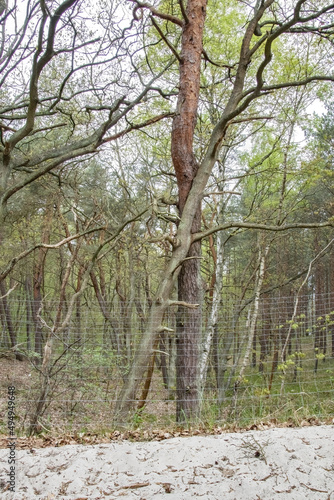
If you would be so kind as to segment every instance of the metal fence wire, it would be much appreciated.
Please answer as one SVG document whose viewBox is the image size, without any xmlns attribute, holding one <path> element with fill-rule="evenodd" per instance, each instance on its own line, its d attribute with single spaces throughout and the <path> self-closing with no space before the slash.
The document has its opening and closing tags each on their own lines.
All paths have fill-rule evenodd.
<svg viewBox="0 0 334 500">
<path fill-rule="evenodd" d="M 209 302 L 202 305 L 201 326 L 194 334 L 193 351 L 187 351 L 195 357 L 197 366 L 196 379 L 198 406 L 196 422 L 205 425 L 233 423 L 243 426 L 260 420 L 297 421 L 314 418 L 331 418 L 334 408 L 334 295 L 316 296 L 310 294 L 298 298 L 290 297 L 261 298 L 256 311 L 253 303 L 228 301 L 220 305 L 218 317 L 213 321 Z M 6 394 L 8 385 L 15 386 L 17 427 L 23 432 L 31 425 L 32 415 L 37 415 L 34 427 L 41 432 L 102 432 L 111 428 L 116 402 L 134 359 L 140 360 L 141 342 L 150 305 L 139 299 L 128 303 L 112 302 L 105 311 L 98 305 L 81 302 L 74 309 L 69 323 L 65 330 L 52 332 L 52 346 L 48 353 L 46 345 L 59 312 L 59 304 L 45 302 L 36 313 L 36 303 L 8 299 L 0 305 L 1 326 L 0 345 L 1 387 L 1 432 L 5 433 Z M 175 412 L 177 393 L 177 364 L 183 360 L 177 355 L 180 344 L 178 337 L 178 324 L 182 313 L 186 321 L 187 309 L 181 313 L 175 307 L 170 307 L 164 318 L 165 330 L 158 335 L 150 379 L 147 372 L 141 384 L 149 387 L 147 394 L 140 388 L 128 425 L 133 426 L 167 427 L 175 424 Z M 43 374 L 44 356 L 49 356 L 49 369 L 47 380 Z M 67 314 L 67 304 L 62 304 L 61 317 Z M 39 403 L 41 411 L 35 411 Z"/>
</svg>

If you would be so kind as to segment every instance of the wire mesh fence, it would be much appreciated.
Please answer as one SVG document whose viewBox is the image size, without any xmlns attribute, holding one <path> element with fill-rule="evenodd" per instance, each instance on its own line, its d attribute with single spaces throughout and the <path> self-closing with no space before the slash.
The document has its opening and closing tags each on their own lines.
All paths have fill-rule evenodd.
<svg viewBox="0 0 334 500">
<path fill-rule="evenodd" d="M 220 303 L 218 317 L 213 319 L 211 303 L 203 304 L 197 330 L 190 332 L 191 342 L 186 351 L 182 347 L 182 333 L 191 312 L 170 307 L 164 317 L 164 330 L 157 334 L 151 357 L 138 391 L 126 425 L 132 426 L 167 427 L 175 424 L 176 406 L 180 397 L 178 376 L 186 371 L 190 361 L 183 356 L 192 357 L 192 376 L 195 387 L 196 424 L 211 425 L 234 423 L 243 426 L 259 420 L 298 421 L 315 417 L 330 418 L 334 409 L 334 295 L 315 296 L 311 294 L 300 297 L 262 297 L 256 309 L 253 301 L 236 302 L 230 299 Z M 6 433 L 7 386 L 16 387 L 16 427 L 25 433 L 35 416 L 34 427 L 39 432 L 104 432 L 126 421 L 117 422 L 114 418 L 115 408 L 123 386 L 127 383 L 131 366 L 148 357 L 141 347 L 151 304 L 137 299 L 127 303 L 113 302 L 104 309 L 98 305 L 81 302 L 76 305 L 66 328 L 54 329 L 57 318 L 67 316 L 67 304 L 44 303 L 39 309 L 32 302 L 8 300 L 0 309 L 1 323 L 0 356 L 2 396 L 1 401 L 1 432 Z M 48 357 L 48 371 L 43 370 Z"/>
</svg>

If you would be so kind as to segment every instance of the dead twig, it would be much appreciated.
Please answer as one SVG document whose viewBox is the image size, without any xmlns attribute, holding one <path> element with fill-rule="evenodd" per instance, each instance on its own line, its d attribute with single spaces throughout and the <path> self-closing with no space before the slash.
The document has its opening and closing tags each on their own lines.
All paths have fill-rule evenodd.
<svg viewBox="0 0 334 500">
<path fill-rule="evenodd" d="M 118 489 L 135 489 L 145 487 L 150 485 L 149 481 L 144 483 L 134 483 L 134 484 L 121 487 Z"/>
</svg>

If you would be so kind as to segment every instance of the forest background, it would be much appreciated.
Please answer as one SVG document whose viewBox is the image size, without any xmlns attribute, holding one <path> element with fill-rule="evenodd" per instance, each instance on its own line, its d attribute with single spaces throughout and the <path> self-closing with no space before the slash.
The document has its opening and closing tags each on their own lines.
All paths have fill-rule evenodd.
<svg viewBox="0 0 334 500">
<path fill-rule="evenodd" d="M 333 56 L 334 4 L 327 1 L 288 0 L 164 1 L 150 4 L 132 0 L 88 2 L 84 0 L 21 2 L 0 2 L 1 43 L 0 48 L 0 241 L 0 286 L 1 348 L 3 366 L 22 374 L 20 423 L 32 433 L 52 428 L 58 419 L 77 427 L 93 423 L 97 405 L 104 416 L 103 425 L 115 425 L 130 418 L 131 422 L 153 421 L 166 412 L 152 401 L 167 401 L 178 423 L 265 418 L 306 418 L 329 415 L 333 408 L 334 307 L 333 216 Z M 150 413 L 144 406 L 151 397 Z"/>
</svg>

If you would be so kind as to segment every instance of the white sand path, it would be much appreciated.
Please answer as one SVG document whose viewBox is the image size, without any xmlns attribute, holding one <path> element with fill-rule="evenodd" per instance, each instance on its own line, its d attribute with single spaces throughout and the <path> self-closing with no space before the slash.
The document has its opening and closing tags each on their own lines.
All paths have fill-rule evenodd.
<svg viewBox="0 0 334 500">
<path fill-rule="evenodd" d="M 218 435 L 171 438 L 164 441 L 136 442 L 125 441 L 105 443 L 96 445 L 71 445 L 30 450 L 16 450 L 16 493 L 5 492 L 9 469 L 8 459 L 9 449 L 0 449 L 0 497 L 4 499 L 24 500 L 37 498 L 48 499 L 110 499 L 123 498 L 147 500 L 152 499 L 170 499 L 181 500 L 199 497 L 209 500 L 303 500 L 307 499 L 324 500 L 334 500 L 334 425 L 322 425 L 302 428 L 274 428 L 263 431 L 251 431 Z"/>
</svg>

